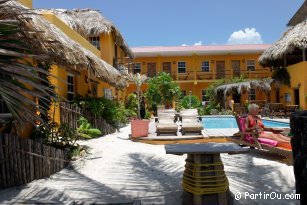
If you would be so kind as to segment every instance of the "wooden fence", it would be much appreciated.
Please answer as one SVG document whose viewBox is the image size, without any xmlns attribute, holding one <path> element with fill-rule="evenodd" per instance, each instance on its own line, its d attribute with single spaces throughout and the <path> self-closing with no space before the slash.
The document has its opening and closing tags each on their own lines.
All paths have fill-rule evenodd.
<svg viewBox="0 0 307 205">
<path fill-rule="evenodd" d="M 36 141 L 28 139 L 22 139 L 16 136 L 5 134 L 0 134 L 0 189 L 7 188 L 12 186 L 16 186 L 28 183 L 36 179 L 40 179 L 46 177 L 48 177 L 64 168 L 68 163 L 67 155 L 64 150 L 53 148 L 55 147 L 48 146 Z"/>
<path fill-rule="evenodd" d="M 101 117 L 93 114 L 86 110 L 82 109 L 77 105 L 62 102 L 61 104 L 60 102 L 60 117 L 61 123 L 67 123 L 71 128 L 76 129 L 78 128 L 78 124 L 77 122 L 81 116 L 85 117 L 94 128 L 98 128 L 104 135 L 114 133 L 117 129 L 108 123 Z"/>
</svg>

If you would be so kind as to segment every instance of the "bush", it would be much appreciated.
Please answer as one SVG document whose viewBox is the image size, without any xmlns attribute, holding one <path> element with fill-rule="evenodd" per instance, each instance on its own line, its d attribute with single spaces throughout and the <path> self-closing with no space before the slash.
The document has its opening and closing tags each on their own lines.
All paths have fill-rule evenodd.
<svg viewBox="0 0 307 205">
<path fill-rule="evenodd" d="M 96 115 L 100 116 L 104 119 L 110 124 L 116 127 L 121 123 L 127 123 L 129 116 L 134 116 L 134 110 L 126 109 L 124 104 L 122 102 L 114 101 L 104 98 L 82 97 L 79 96 L 72 101 L 82 108 L 87 110 Z"/>
<path fill-rule="evenodd" d="M 78 119 L 79 127 L 77 129 L 77 135 L 82 138 L 84 139 L 88 139 L 96 137 L 102 135 L 102 133 L 99 129 L 93 128 L 92 129 L 91 125 L 86 118 L 82 117 L 80 117 L 79 121 Z"/>
<path fill-rule="evenodd" d="M 178 108 L 179 110 L 184 109 L 198 109 L 198 114 L 200 115 L 204 115 L 205 113 L 205 111 L 201 101 L 199 100 L 198 99 L 196 96 L 192 95 L 190 96 L 186 96 L 181 99 L 178 104 Z M 191 107 L 190 104 L 190 98 L 191 100 Z"/>
<path fill-rule="evenodd" d="M 127 114 L 127 115 L 129 118 L 133 118 L 137 117 L 138 107 L 138 102 L 136 94 L 132 93 L 128 95 L 125 101 L 125 106 Z"/>
<path fill-rule="evenodd" d="M 179 85 L 175 82 L 173 80 L 169 73 L 162 72 L 156 77 L 150 79 L 148 83 L 148 88 L 146 94 L 146 98 L 148 102 L 149 106 L 151 110 L 155 110 L 157 106 L 158 105 L 162 103 L 162 104 L 166 105 L 170 105 L 174 99 L 179 98 L 181 92 L 180 91 Z"/>
</svg>

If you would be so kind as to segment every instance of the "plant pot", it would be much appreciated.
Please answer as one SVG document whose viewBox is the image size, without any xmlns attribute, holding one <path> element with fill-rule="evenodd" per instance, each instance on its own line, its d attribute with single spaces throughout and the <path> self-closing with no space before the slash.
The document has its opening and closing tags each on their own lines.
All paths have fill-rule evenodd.
<svg viewBox="0 0 307 205">
<path fill-rule="evenodd" d="M 131 137 L 133 138 L 146 137 L 148 136 L 149 124 L 149 120 L 132 120 L 131 123 Z"/>
</svg>

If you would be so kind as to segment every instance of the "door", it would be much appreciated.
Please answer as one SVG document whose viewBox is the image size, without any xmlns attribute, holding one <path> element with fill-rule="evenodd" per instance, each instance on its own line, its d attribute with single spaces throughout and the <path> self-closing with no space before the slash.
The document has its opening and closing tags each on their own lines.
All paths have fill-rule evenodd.
<svg viewBox="0 0 307 205">
<path fill-rule="evenodd" d="M 171 62 L 163 62 L 163 72 L 171 74 Z"/>
<path fill-rule="evenodd" d="M 233 97 L 234 103 L 240 103 L 241 101 L 241 94 L 240 94 L 236 92 L 237 93 L 234 93 L 232 97 Z"/>
<path fill-rule="evenodd" d="M 276 91 L 276 101 L 274 102 L 279 103 L 280 103 L 280 92 L 278 88 Z"/>
<path fill-rule="evenodd" d="M 156 75 L 156 63 L 148 63 L 147 66 L 148 71 L 147 72 L 147 76 L 150 77 L 155 77 Z"/>
<path fill-rule="evenodd" d="M 300 100 L 299 89 L 294 89 L 294 103 L 295 105 L 299 105 L 300 107 Z"/>
<path fill-rule="evenodd" d="M 233 73 L 233 77 L 240 77 L 240 60 L 233 60 L 232 62 L 231 60 L 232 69 Z"/>
<path fill-rule="evenodd" d="M 225 78 L 225 61 L 216 61 L 216 78 L 219 79 Z"/>
</svg>

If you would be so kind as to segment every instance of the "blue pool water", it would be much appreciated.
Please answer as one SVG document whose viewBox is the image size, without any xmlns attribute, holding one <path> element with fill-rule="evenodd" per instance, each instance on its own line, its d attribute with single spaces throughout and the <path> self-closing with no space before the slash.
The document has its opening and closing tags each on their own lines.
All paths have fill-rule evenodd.
<svg viewBox="0 0 307 205">
<path fill-rule="evenodd" d="M 202 120 L 203 127 L 207 129 L 226 128 L 238 128 L 237 125 L 236 121 L 234 117 L 203 117 Z M 266 127 L 283 127 L 290 128 L 289 123 L 278 122 L 269 120 L 262 119 L 263 122 Z"/>
</svg>

